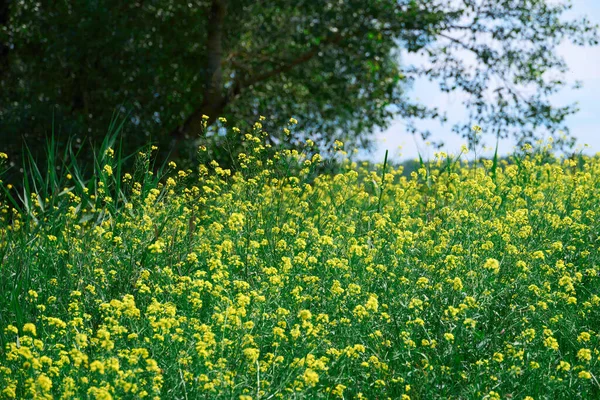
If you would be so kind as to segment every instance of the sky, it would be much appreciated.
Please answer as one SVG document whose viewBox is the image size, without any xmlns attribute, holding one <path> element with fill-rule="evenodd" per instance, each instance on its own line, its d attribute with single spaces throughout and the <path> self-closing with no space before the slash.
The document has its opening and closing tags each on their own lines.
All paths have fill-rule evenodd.
<svg viewBox="0 0 600 400">
<path fill-rule="evenodd" d="M 577 102 L 581 111 L 565 119 L 571 135 L 575 137 L 579 146 L 589 145 L 582 151 L 586 154 L 594 154 L 600 151 L 600 46 L 590 47 L 581 47 L 565 42 L 558 49 L 558 54 L 564 57 L 570 70 L 566 75 L 568 85 L 552 97 L 553 103 L 559 105 Z M 455 155 L 460 152 L 461 145 L 466 144 L 466 140 L 452 132 L 452 125 L 468 120 L 468 112 L 462 102 L 460 93 L 443 93 L 439 90 L 438 83 L 422 79 L 416 81 L 409 95 L 412 99 L 416 99 L 428 106 L 437 106 L 449 116 L 448 122 L 443 125 L 434 121 L 423 121 L 417 125 L 432 131 L 432 141 L 442 140 L 446 146 L 440 150 Z M 418 135 L 414 136 L 406 132 L 404 121 L 398 119 L 391 122 L 389 128 L 375 134 L 376 150 L 370 154 L 359 152 L 359 158 L 377 162 L 383 162 L 386 150 L 389 150 L 388 158 L 396 162 L 417 158 L 419 153 L 426 159 L 432 158 L 435 150 L 427 146 Z M 594 23 L 600 23 L 600 0 L 572 0 L 573 8 L 563 16 L 570 19 L 586 16 Z M 514 140 L 506 139 L 499 142 L 499 154 L 504 155 L 512 153 L 515 145 Z M 480 154 L 489 156 L 494 153 L 491 148 L 495 146 L 495 137 L 488 136 L 485 142 L 489 150 Z M 406 64 L 418 63 L 420 59 L 413 54 L 404 54 L 403 59 Z M 577 80 L 583 82 L 583 87 L 577 90 L 569 88 Z"/>
</svg>

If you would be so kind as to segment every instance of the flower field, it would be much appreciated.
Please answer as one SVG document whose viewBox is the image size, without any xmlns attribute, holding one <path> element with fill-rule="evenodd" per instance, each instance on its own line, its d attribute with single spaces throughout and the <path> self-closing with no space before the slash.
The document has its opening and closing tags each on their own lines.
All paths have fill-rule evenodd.
<svg viewBox="0 0 600 400">
<path fill-rule="evenodd" d="M 264 144 L 260 124 L 244 138 L 247 151 L 237 158 L 234 172 L 206 159 L 196 170 L 179 170 L 172 162 L 161 177 L 149 170 L 153 149 L 138 154 L 138 170 L 121 171 L 118 153 L 106 145 L 99 154 L 96 179 L 84 182 L 75 168 L 29 184 L 19 212 L 7 181 L 1 184 L 0 247 L 0 398 L 183 399 L 579 399 L 600 399 L 600 157 L 554 158 L 549 145 L 515 154 L 509 161 L 484 160 L 476 165 L 441 154 L 409 176 L 386 164 L 370 169 L 346 160 L 336 175 L 315 172 L 322 158 L 313 152 L 275 151 Z"/>
</svg>

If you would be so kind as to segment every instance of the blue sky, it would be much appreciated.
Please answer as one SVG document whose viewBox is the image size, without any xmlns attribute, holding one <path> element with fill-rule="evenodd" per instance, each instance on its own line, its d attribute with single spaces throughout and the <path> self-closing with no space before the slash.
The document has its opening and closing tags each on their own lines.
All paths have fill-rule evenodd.
<svg viewBox="0 0 600 400">
<path fill-rule="evenodd" d="M 571 134 L 576 137 L 580 146 L 587 144 L 588 148 L 584 149 L 584 153 L 593 154 L 600 151 L 600 46 L 592 47 L 580 47 L 565 42 L 557 50 L 564 58 L 571 70 L 566 75 L 570 84 L 580 79 L 584 86 L 578 90 L 572 90 L 567 86 L 553 97 L 553 104 L 561 105 L 577 102 L 581 111 L 568 117 L 567 121 Z M 424 80 L 418 80 L 409 94 L 414 99 L 419 99 L 424 105 L 437 106 L 448 113 L 449 121 L 444 125 L 431 121 L 423 121 L 417 126 L 429 129 L 433 134 L 433 140 L 442 140 L 445 144 L 444 151 L 454 154 L 459 154 L 461 145 L 467 143 L 464 139 L 450 131 L 453 124 L 467 119 L 468 115 L 459 93 L 445 94 L 438 89 L 437 83 Z M 426 157 L 433 157 L 434 150 L 427 146 L 421 139 L 406 132 L 403 121 L 395 119 L 387 130 L 375 134 L 377 149 L 370 156 L 360 152 L 359 157 L 376 162 L 383 162 L 386 149 L 389 150 L 389 156 L 392 160 L 399 161 L 416 158 L 419 152 Z M 564 16 L 569 19 L 586 16 L 594 23 L 600 23 L 600 0 L 572 0 L 573 8 Z M 499 152 L 503 155 L 511 153 L 515 145 L 513 140 L 504 140 L 499 143 Z M 404 63 L 416 62 L 419 58 L 404 55 Z M 486 141 L 487 147 L 495 146 L 495 138 L 489 136 Z M 487 154 L 492 153 L 491 148 Z"/>
</svg>

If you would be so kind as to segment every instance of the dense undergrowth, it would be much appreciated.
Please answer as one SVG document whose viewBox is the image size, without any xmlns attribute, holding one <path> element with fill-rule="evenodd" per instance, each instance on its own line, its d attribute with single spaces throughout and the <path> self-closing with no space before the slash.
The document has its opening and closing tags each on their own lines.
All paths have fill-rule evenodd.
<svg viewBox="0 0 600 400">
<path fill-rule="evenodd" d="M 172 163 L 159 174 L 149 173 L 152 149 L 139 153 L 137 171 L 120 171 L 120 157 L 107 139 L 98 155 L 95 180 L 83 181 L 74 163 L 43 178 L 30 166 L 21 208 L 6 181 L 0 188 L 4 191 L 0 227 L 0 398 L 57 398 L 271 399 L 276 398 L 463 399 L 599 398 L 600 320 L 599 236 L 600 158 L 582 156 L 577 160 L 552 158 L 549 146 L 513 155 L 510 163 L 489 160 L 474 166 L 441 155 L 406 178 L 400 170 L 384 164 L 371 171 L 347 161 L 338 175 L 313 174 L 321 158 L 312 152 L 271 152 L 262 145 L 263 134 L 259 123 L 245 138 L 246 153 L 238 156 L 236 172 L 202 159 L 197 171 L 181 171 Z"/>
</svg>

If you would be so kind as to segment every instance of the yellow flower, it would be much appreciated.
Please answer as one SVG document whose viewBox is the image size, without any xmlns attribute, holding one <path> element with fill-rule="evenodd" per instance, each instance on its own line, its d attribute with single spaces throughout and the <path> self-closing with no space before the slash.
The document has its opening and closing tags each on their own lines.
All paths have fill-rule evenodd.
<svg viewBox="0 0 600 400">
<path fill-rule="evenodd" d="M 228 223 L 229 228 L 233 231 L 240 231 L 243 229 L 245 221 L 245 217 L 243 214 L 239 213 L 232 213 L 229 218 Z"/>
<path fill-rule="evenodd" d="M 584 348 L 583 348 L 579 350 L 577 354 L 577 358 L 582 361 L 590 361 L 592 357 L 591 356 L 591 350 Z"/>
<path fill-rule="evenodd" d="M 99 387 L 91 386 L 87 391 L 88 396 L 97 400 L 112 400 L 113 398 L 108 389 L 105 387 L 97 388 Z M 138 394 L 141 398 L 144 391 L 138 393 Z"/>
<path fill-rule="evenodd" d="M 37 336 L 36 329 L 35 325 L 31 323 L 26 323 L 23 327 L 23 332 L 28 332 L 32 334 L 33 336 Z"/>
<path fill-rule="evenodd" d="M 429 279 L 425 277 L 419 277 L 416 282 L 417 286 L 423 287 L 427 285 L 429 283 Z"/>
<path fill-rule="evenodd" d="M 466 318 L 463 323 L 466 327 L 468 327 L 472 329 L 475 328 L 477 322 L 474 319 L 470 318 Z"/>
<path fill-rule="evenodd" d="M 49 392 L 51 390 L 52 386 L 52 382 L 50 378 L 46 375 L 43 373 L 37 377 L 36 382 L 39 387 L 45 392 Z"/>
<path fill-rule="evenodd" d="M 302 310 L 298 313 L 298 317 L 302 319 L 302 320 L 306 320 L 311 319 L 312 315 L 312 313 L 308 310 Z"/>
<path fill-rule="evenodd" d="M 9 325 L 4 329 L 5 333 L 7 333 L 11 332 L 15 334 L 18 334 L 18 328 L 13 325 Z"/>
<path fill-rule="evenodd" d="M 343 392 L 345 388 L 346 390 L 346 386 L 341 384 L 337 384 L 335 389 L 331 391 L 332 394 L 341 397 L 343 396 Z"/>
<path fill-rule="evenodd" d="M 494 274 L 498 274 L 500 269 L 500 264 L 498 260 L 493 258 L 488 258 L 485 263 L 484 266 L 485 269 L 491 270 Z"/>
<path fill-rule="evenodd" d="M 461 291 L 463 288 L 463 284 L 461 278 L 457 277 L 455 277 L 451 282 L 453 285 L 453 289 L 457 291 Z"/>
<path fill-rule="evenodd" d="M 536 251 L 532 253 L 532 257 L 535 259 L 540 259 L 544 260 L 545 259 L 545 255 L 544 255 L 543 251 Z"/>
<path fill-rule="evenodd" d="M 258 349 L 254 348 L 247 348 L 243 350 L 243 353 L 249 361 L 250 363 L 254 363 L 259 357 L 260 352 Z"/>
<path fill-rule="evenodd" d="M 160 239 L 154 243 L 148 246 L 148 250 L 152 251 L 150 252 L 153 253 L 162 253 L 165 245 Z"/>
<path fill-rule="evenodd" d="M 493 359 L 497 362 L 501 363 L 504 359 L 503 354 L 497 352 L 493 354 Z"/>
<path fill-rule="evenodd" d="M 540 368 L 540 364 L 534 361 L 531 361 L 530 363 L 530 367 L 533 369 L 538 369 Z"/>
<path fill-rule="evenodd" d="M 16 398 L 16 389 L 17 387 L 15 383 L 14 386 L 8 386 L 0 392 L 0 394 L 2 394 L 6 396 L 6 398 Z M 0 153 L 0 154 L 4 154 L 2 153 Z"/>
<path fill-rule="evenodd" d="M 369 299 L 365 305 L 365 308 L 370 311 L 377 312 L 379 306 L 377 298 L 378 297 L 374 295 L 370 295 L 369 298 Z"/>
<path fill-rule="evenodd" d="M 444 336 L 445 339 L 450 342 L 453 342 L 455 337 L 454 336 L 452 333 L 445 333 Z"/>
<path fill-rule="evenodd" d="M 552 337 L 546 337 L 548 338 L 544 339 L 544 345 L 547 347 L 556 351 L 560 348 L 556 339 Z"/>
<path fill-rule="evenodd" d="M 501 398 L 499 394 L 498 393 L 494 391 L 490 391 L 488 394 L 488 396 L 486 398 L 490 400 L 500 400 Z"/>
<path fill-rule="evenodd" d="M 319 380 L 319 378 L 318 374 L 314 371 L 312 369 L 308 368 L 305 372 L 303 376 L 303 378 L 306 384 L 315 387 Z"/>
<path fill-rule="evenodd" d="M 590 340 L 591 336 L 588 332 L 583 332 L 579 334 L 578 339 L 577 337 L 578 342 L 587 342 Z"/>
<path fill-rule="evenodd" d="M 96 371 L 100 374 L 104 374 L 105 372 L 104 364 L 100 361 L 98 360 L 96 360 L 91 363 L 90 364 L 90 369 L 92 372 L 96 372 Z"/>
<path fill-rule="evenodd" d="M 560 370 L 565 371 L 565 372 L 570 371 L 571 367 L 569 363 L 565 361 L 560 361 L 560 362 L 556 369 L 560 371 Z"/>
<path fill-rule="evenodd" d="M 584 379 L 591 379 L 592 376 L 591 375 L 588 371 L 581 371 L 580 373 L 579 371 L 578 377 Z"/>
</svg>

